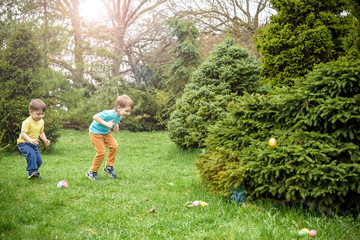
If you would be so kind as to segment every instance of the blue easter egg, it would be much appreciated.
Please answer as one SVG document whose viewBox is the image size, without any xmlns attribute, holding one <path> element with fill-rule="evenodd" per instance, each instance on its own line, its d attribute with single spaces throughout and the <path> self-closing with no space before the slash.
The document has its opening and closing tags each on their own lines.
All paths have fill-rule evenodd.
<svg viewBox="0 0 360 240">
<path fill-rule="evenodd" d="M 240 187 L 235 190 L 231 195 L 230 193 L 230 199 L 237 202 L 241 203 L 246 201 L 247 196 L 246 189 L 241 185 Z"/>
<path fill-rule="evenodd" d="M 57 184 L 57 188 L 62 188 L 63 184 L 62 186 L 62 182 L 60 182 Z"/>
</svg>

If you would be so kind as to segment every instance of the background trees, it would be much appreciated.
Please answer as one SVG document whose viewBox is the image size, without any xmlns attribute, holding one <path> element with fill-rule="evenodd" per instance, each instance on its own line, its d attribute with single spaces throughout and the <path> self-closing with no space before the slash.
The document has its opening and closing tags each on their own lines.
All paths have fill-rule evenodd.
<svg viewBox="0 0 360 240">
<path fill-rule="evenodd" d="M 199 34 L 198 30 L 193 23 L 187 21 L 183 21 L 175 20 L 173 21 L 169 21 L 170 28 L 173 29 L 170 35 L 176 38 L 177 45 L 169 52 L 175 54 L 174 62 L 169 66 L 168 79 L 167 84 L 171 85 L 170 86 L 171 94 L 176 97 L 180 97 L 183 93 L 184 88 L 186 84 L 187 84 L 192 72 L 199 66 L 202 61 L 202 58 L 199 51 L 199 47 L 197 41 Z"/>
<path fill-rule="evenodd" d="M 0 62 L 0 112 L 2 117 L 0 121 L 0 129 L 6 130 L 2 140 L 3 144 L 11 144 L 13 148 L 16 144 L 16 140 L 19 136 L 22 122 L 29 116 L 28 110 L 30 100 L 34 98 L 42 98 L 45 94 L 42 87 L 44 83 L 44 79 L 42 79 L 41 70 L 42 62 L 43 58 L 37 43 L 32 33 L 31 29 L 24 24 L 21 24 L 6 43 L 7 47 L 3 52 Z M 57 141 L 59 126 L 54 118 L 51 129 L 47 129 L 47 135 L 48 139 L 55 143 Z M 51 117 L 47 119 L 50 121 Z"/>
<path fill-rule="evenodd" d="M 120 74 L 120 65 L 125 62 L 131 73 L 133 78 L 137 82 L 141 81 L 136 74 L 139 63 L 136 48 L 145 41 L 155 41 L 161 34 L 157 36 L 157 28 L 159 24 L 156 15 L 151 15 L 154 14 L 159 13 L 157 8 L 166 2 L 165 0 L 149 1 L 150 0 L 138 1 L 132 0 L 112 1 L 102 0 L 106 8 L 109 18 L 111 26 L 110 30 L 112 34 L 110 41 L 113 45 L 113 50 L 117 57 L 116 56 L 113 60 L 112 76 L 116 76 Z M 147 27 L 145 28 L 140 25 L 144 24 Z"/>
<path fill-rule="evenodd" d="M 272 6 L 279 12 L 271 18 L 271 23 L 262 30 L 259 31 L 259 36 L 255 37 L 256 48 L 264 58 L 262 60 L 264 67 L 264 80 L 278 86 L 285 85 L 292 85 L 295 77 L 299 77 L 303 76 L 317 64 L 337 59 L 339 56 L 344 55 L 344 47 L 341 40 L 348 34 L 352 23 L 351 16 L 343 13 L 347 6 L 347 1 L 299 1 L 295 0 L 285 1 L 272 0 Z"/>
<path fill-rule="evenodd" d="M 360 4 L 358 1 L 354 0 L 350 0 L 350 4 L 348 7 L 349 11 L 354 17 L 355 18 L 352 24 L 351 29 L 349 34 L 344 41 L 344 46 L 346 51 L 349 58 L 359 59 L 360 53 L 360 41 L 359 37 L 360 33 L 360 26 L 359 22 L 360 14 Z"/>
<path fill-rule="evenodd" d="M 271 10 L 270 0 L 264 0 L 257 1 L 249 0 L 244 1 L 234 0 L 216 0 L 206 1 L 189 0 L 185 1 L 179 1 L 181 7 L 177 16 L 191 19 L 200 30 L 200 31 L 205 38 L 201 40 L 202 50 L 207 54 L 211 49 L 215 42 L 217 44 L 226 37 L 232 37 L 235 39 L 236 43 L 249 50 L 252 55 L 256 56 L 260 56 L 258 52 L 255 49 L 252 39 L 253 36 L 257 35 L 257 30 L 269 22 L 269 17 L 275 12 Z"/>
<path fill-rule="evenodd" d="M 214 44 L 220 42 L 228 32 L 236 41 L 246 43 L 238 40 L 246 35 L 247 43 L 250 43 L 251 36 L 262 22 L 260 15 L 264 13 L 269 3 L 267 0 L 256 3 L 252 1 L 240 2 L 224 1 L 203 2 L 201 6 L 194 2 L 181 3 L 168 0 L 148 1 L 128 0 L 120 1 L 100 0 L 98 7 L 103 9 L 102 18 L 93 18 L 90 22 L 82 10 L 89 2 L 84 0 L 35 0 L 29 1 L 3 0 L 0 23 L 5 27 L 0 30 L 3 44 L 13 31 L 15 21 L 25 21 L 31 26 L 35 38 L 44 57 L 41 64 L 44 68 L 49 67 L 53 70 L 44 72 L 47 83 L 44 89 L 50 104 L 56 107 L 64 126 L 79 129 L 87 128 L 92 115 L 99 109 L 108 107 L 113 100 L 112 95 L 121 94 L 125 91 L 141 91 L 144 98 L 141 102 L 152 99 L 154 109 L 146 109 L 138 106 L 135 112 L 139 116 L 133 116 L 128 127 L 134 130 L 145 130 L 152 126 L 158 129 L 164 129 L 177 98 L 181 96 L 185 85 L 203 57 L 207 57 Z M 215 20 L 217 27 L 210 30 Z M 257 6 L 256 11 L 251 10 L 251 6 Z M 144 128 L 138 126 L 146 126 L 149 120 L 149 127 Z M 245 29 L 249 30 L 251 34 L 245 34 Z M 86 116 L 80 117 L 80 112 Z M 168 22 L 174 23 L 169 27 Z"/>
<path fill-rule="evenodd" d="M 184 93 L 181 98 L 177 101 L 174 112 L 172 114 L 168 126 L 171 138 L 179 147 L 186 148 L 196 148 L 204 146 L 204 141 L 208 132 L 208 127 L 214 124 L 222 117 L 226 114 L 225 109 L 228 103 L 233 100 L 236 96 L 240 96 L 247 92 L 255 92 L 259 83 L 262 69 L 259 63 L 244 49 L 235 45 L 233 39 L 227 39 L 211 53 L 209 59 L 203 63 L 193 75 L 190 81 L 186 86 Z"/>
</svg>

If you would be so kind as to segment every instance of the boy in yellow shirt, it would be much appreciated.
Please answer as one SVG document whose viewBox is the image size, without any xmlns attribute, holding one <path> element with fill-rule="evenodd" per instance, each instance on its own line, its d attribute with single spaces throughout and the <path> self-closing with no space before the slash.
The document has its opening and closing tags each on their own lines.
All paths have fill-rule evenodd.
<svg viewBox="0 0 360 240">
<path fill-rule="evenodd" d="M 38 170 L 42 163 L 42 159 L 38 148 L 39 140 L 38 141 L 39 135 L 47 147 L 50 145 L 50 141 L 46 137 L 44 131 L 44 123 L 43 118 L 45 114 L 46 106 L 42 100 L 38 99 L 33 99 L 29 105 L 29 111 L 30 115 L 22 124 L 21 133 L 17 141 L 17 145 L 20 151 L 26 156 L 27 164 L 28 178 L 31 179 L 37 178 L 41 178 L 40 173 Z"/>
</svg>

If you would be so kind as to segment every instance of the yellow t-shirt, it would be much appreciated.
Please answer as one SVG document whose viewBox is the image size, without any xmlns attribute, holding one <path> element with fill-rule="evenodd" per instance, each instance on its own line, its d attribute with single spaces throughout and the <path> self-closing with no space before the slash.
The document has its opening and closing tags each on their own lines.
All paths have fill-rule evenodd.
<svg viewBox="0 0 360 240">
<path fill-rule="evenodd" d="M 21 132 L 25 132 L 30 138 L 34 139 L 38 139 L 39 135 L 39 133 L 44 131 L 44 122 L 42 118 L 40 121 L 36 121 L 30 116 L 24 121 L 23 121 L 22 125 Z M 20 136 L 17 140 L 17 144 L 27 142 L 26 140 L 21 137 L 21 133 Z"/>
</svg>

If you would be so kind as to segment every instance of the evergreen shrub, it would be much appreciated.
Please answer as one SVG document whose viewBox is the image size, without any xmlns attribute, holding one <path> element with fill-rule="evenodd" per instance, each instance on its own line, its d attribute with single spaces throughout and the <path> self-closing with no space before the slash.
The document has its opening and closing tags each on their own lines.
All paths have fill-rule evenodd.
<svg viewBox="0 0 360 240">
<path fill-rule="evenodd" d="M 271 0 L 272 6 L 278 14 L 272 16 L 269 24 L 264 28 L 260 30 L 258 36 L 255 37 L 255 47 L 263 57 L 262 61 L 264 69 L 263 74 L 264 80 L 275 86 L 288 86 L 293 85 L 294 78 L 299 77 L 303 77 L 307 72 L 312 70 L 314 65 L 335 60 L 346 52 L 342 43 L 344 36 L 348 35 L 355 19 L 348 14 L 343 14 L 346 10 L 348 0 L 309 1 L 287 0 Z"/>
<path fill-rule="evenodd" d="M 295 86 L 291 88 L 276 88 L 270 95 L 246 94 L 228 107 L 229 116 L 216 123 L 210 130 L 209 136 L 206 140 L 206 152 L 200 155 L 196 162 L 201 176 L 207 183 L 210 190 L 225 196 L 232 192 L 238 185 L 243 184 L 247 190 L 250 198 L 270 198 L 289 201 L 304 201 L 311 202 L 337 210 L 348 210 L 360 212 L 360 129 L 360 100 L 360 74 L 359 61 L 349 61 L 342 59 L 337 61 L 319 65 L 303 79 L 297 80 Z M 268 142 L 271 137 L 277 138 L 278 145 L 274 148 L 268 147 Z"/>
<path fill-rule="evenodd" d="M 98 113 L 104 110 L 110 109 L 114 109 L 114 103 L 111 106 L 105 103 L 108 103 L 102 99 L 102 102 L 97 95 L 89 97 L 86 96 L 86 89 L 80 89 L 73 87 L 61 95 L 63 100 L 61 108 L 63 108 L 58 110 L 63 112 L 61 118 L 64 128 L 74 129 L 79 130 L 83 130 L 88 129 L 93 120 L 93 116 Z M 113 95 L 113 102 L 115 102 L 116 96 L 117 95 Z"/>
<path fill-rule="evenodd" d="M 1 117 L 0 122 L 0 129 L 4 129 L 5 133 L 2 140 L 4 144 L 10 144 L 9 150 L 16 150 L 16 141 L 20 135 L 22 123 L 29 115 L 29 102 L 35 98 L 41 98 L 46 104 L 46 99 L 42 98 L 45 94 L 42 89 L 42 85 L 46 79 L 42 79 L 41 72 L 41 57 L 39 45 L 35 40 L 31 30 L 25 25 L 21 24 L 8 41 L 0 60 L 0 113 Z M 45 129 L 46 137 L 52 142 L 51 149 L 59 136 L 58 130 L 60 129 L 60 124 L 53 124 L 49 129 Z M 46 114 L 50 114 L 51 109 L 47 108 Z M 53 120 L 58 122 L 58 118 Z M 46 115 L 44 120 L 46 124 Z"/>
<path fill-rule="evenodd" d="M 236 45 L 232 39 L 226 39 L 211 53 L 209 59 L 202 64 L 192 75 L 189 83 L 186 85 L 184 93 L 180 99 L 176 102 L 175 110 L 171 115 L 168 124 L 168 128 L 170 137 L 175 144 L 182 148 L 197 148 L 203 146 L 208 133 L 208 127 L 216 123 L 221 117 L 226 116 L 225 108 L 236 96 L 240 96 L 247 92 L 253 92 L 257 89 L 261 74 L 262 69 L 258 61 L 249 55 L 248 51 Z"/>
<path fill-rule="evenodd" d="M 0 134 L 0 152 L 2 152 L 2 151 L 10 146 L 10 144 L 8 144 L 4 146 L 2 143 L 2 139 L 5 134 L 5 130 L 3 130 Z M 3 155 L 2 153 L 0 156 L 0 160 L 3 156 Z"/>
<path fill-rule="evenodd" d="M 61 134 L 60 135 L 60 130 L 63 128 L 61 123 L 59 114 L 54 110 L 47 108 L 44 119 L 44 129 L 46 137 L 52 142 L 50 144 L 47 148 L 41 139 L 39 146 L 39 150 L 42 152 L 48 152 L 54 149 L 59 138 Z M 49 105 L 48 104 L 48 101 L 45 100 L 45 104 Z"/>
<path fill-rule="evenodd" d="M 41 151 L 48 151 L 53 149 L 57 140 L 60 135 L 59 131 L 62 127 L 58 116 L 56 118 L 56 109 L 51 109 L 46 98 L 42 98 L 42 91 L 40 91 L 41 81 L 35 73 L 31 70 L 22 71 L 22 70 L 4 63 L 0 63 L 0 70 L 2 73 L 0 76 L 0 91 L 1 95 L 0 100 L 0 112 L 2 117 L 0 121 L 0 128 L 6 130 L 6 131 L 3 137 L 3 142 L 12 146 L 8 149 L 16 150 L 16 141 L 19 137 L 21 130 L 22 122 L 29 117 L 29 102 L 34 98 L 40 97 L 47 106 L 47 108 L 44 119 L 45 125 L 45 133 L 47 138 L 51 141 L 51 145 L 45 148 L 45 147 L 41 140 L 39 147 Z"/>
<path fill-rule="evenodd" d="M 134 102 L 135 105 L 131 115 L 126 118 L 126 120 L 122 120 L 120 125 L 121 129 L 125 129 L 131 131 L 144 131 L 163 130 L 157 119 L 157 115 L 160 109 L 160 105 L 156 98 L 156 94 L 151 90 L 147 91 L 144 91 L 133 89 L 127 93 Z"/>
</svg>

